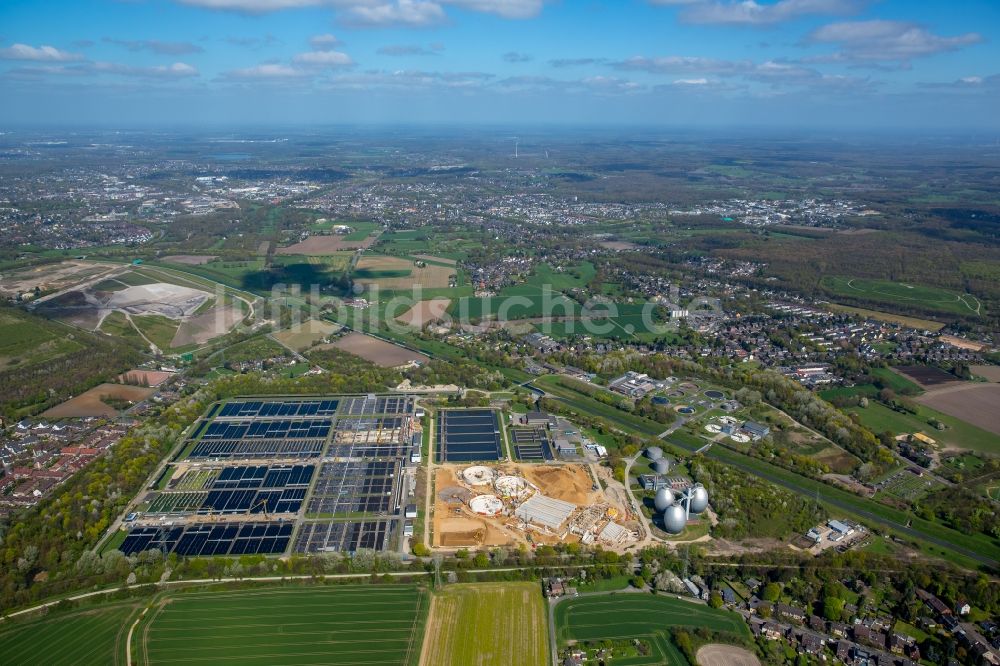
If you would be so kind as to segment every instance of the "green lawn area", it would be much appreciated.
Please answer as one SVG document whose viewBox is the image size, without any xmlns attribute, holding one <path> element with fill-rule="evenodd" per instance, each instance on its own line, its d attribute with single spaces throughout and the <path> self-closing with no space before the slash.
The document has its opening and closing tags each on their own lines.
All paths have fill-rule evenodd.
<svg viewBox="0 0 1000 666">
<path fill-rule="evenodd" d="M 162 350 L 168 350 L 176 332 L 178 327 L 178 322 L 163 316 L 157 315 L 139 315 L 131 317 L 134 323 L 142 333 Z"/>
<path fill-rule="evenodd" d="M 934 440 L 963 449 L 994 453 L 1000 453 L 1000 437 L 958 419 L 922 405 L 917 405 L 916 414 L 898 412 L 875 401 L 870 401 L 868 407 L 850 407 L 843 410 L 849 414 L 857 414 L 863 425 L 878 433 L 888 430 L 895 434 L 923 432 Z M 946 430 L 938 430 L 927 422 L 935 418 L 946 425 Z"/>
<path fill-rule="evenodd" d="M 304 263 L 314 266 L 320 267 L 320 270 L 328 272 L 336 272 L 346 270 L 353 256 L 354 252 L 337 252 L 332 254 L 319 256 L 311 255 L 276 255 L 272 261 L 272 265 L 285 266 Z"/>
<path fill-rule="evenodd" d="M 884 385 L 897 393 L 912 395 L 918 395 L 924 392 L 922 387 L 909 379 L 888 368 L 873 368 L 869 374 L 880 379 Z"/>
<path fill-rule="evenodd" d="M 0 368 L 23 365 L 51 360 L 82 348 L 82 344 L 67 337 L 71 329 L 41 318 L 35 317 L 11 308 L 3 308 L 0 312 Z"/>
<path fill-rule="evenodd" d="M 350 241 L 357 241 L 364 240 L 376 230 L 380 225 L 369 221 L 351 221 L 329 220 L 321 223 L 315 223 L 310 227 L 315 231 L 323 231 L 332 229 L 335 225 L 343 225 L 351 227 L 352 231 L 346 234 L 340 235 L 342 239 Z"/>
<path fill-rule="evenodd" d="M 826 276 L 820 281 L 821 286 L 833 295 L 849 296 L 900 307 L 917 306 L 941 312 L 969 316 L 977 316 L 978 300 L 970 295 L 944 289 L 911 283 L 893 282 L 894 281 L 831 276 Z"/>
<path fill-rule="evenodd" d="M 615 660 L 614 664 L 665 664 L 686 666 L 687 662 L 671 640 L 669 634 L 670 627 L 703 627 L 716 631 L 732 633 L 750 640 L 750 631 L 741 616 L 729 611 L 712 609 L 704 605 L 670 596 L 635 593 L 622 593 L 566 599 L 557 604 L 554 614 L 558 644 L 565 645 L 570 641 L 629 640 L 635 638 L 646 638 L 653 649 L 649 656 L 631 658 L 627 661 Z"/>
<path fill-rule="evenodd" d="M 187 265 L 181 266 L 170 264 L 163 264 L 165 267 L 191 274 L 241 290 L 247 288 L 247 277 L 264 270 L 264 259 L 252 259 L 250 260 L 214 260 L 202 265 Z M 148 261 L 148 265 L 158 266 L 160 264 Z"/>
<path fill-rule="evenodd" d="M 511 666 L 544 666 L 548 664 L 548 647 L 547 614 L 540 586 L 536 583 L 501 583 L 469 584 L 450 585 L 435 594 L 428 626 L 426 663 L 436 666 Z"/>
<path fill-rule="evenodd" d="M 734 451 L 723 446 L 715 445 L 706 452 L 707 456 L 783 486 L 808 497 L 819 496 L 820 502 L 841 513 L 846 512 L 853 517 L 873 525 L 879 525 L 885 530 L 893 532 L 909 541 L 925 536 L 936 540 L 936 542 L 922 541 L 922 550 L 926 553 L 952 560 L 964 566 L 974 566 L 976 560 L 965 553 L 974 553 L 995 563 L 1000 560 L 1000 547 L 986 535 L 962 533 L 939 523 L 925 520 L 907 512 L 893 508 L 815 480 L 805 477 Z M 907 524 L 918 536 L 900 531 Z"/>
<path fill-rule="evenodd" d="M 86 664 L 125 664 L 125 636 L 139 606 L 134 602 L 118 602 L 66 612 L 54 612 L 41 618 L 25 621 L 13 620 L 0 623 L 0 643 L 3 647 L 0 661 L 9 666 L 40 664 L 51 666 Z"/>
<path fill-rule="evenodd" d="M 578 592 L 608 592 L 622 590 L 630 586 L 630 577 L 622 575 L 609 578 L 603 578 L 590 581 L 577 586 Z"/>
<path fill-rule="evenodd" d="M 897 620 L 893 628 L 895 632 L 904 634 L 913 638 L 918 642 L 923 642 L 929 637 L 927 633 L 916 627 L 901 620 Z"/>
<path fill-rule="evenodd" d="M 101 331 L 110 335 L 138 342 L 141 346 L 146 346 L 140 335 L 129 322 L 123 313 L 117 311 L 113 311 L 105 317 L 100 327 Z"/>
<path fill-rule="evenodd" d="M 603 418 L 628 430 L 634 430 L 647 435 L 657 435 L 665 430 L 667 426 L 622 410 L 594 399 L 585 394 L 566 387 L 560 382 L 565 381 L 571 384 L 572 380 L 568 380 L 552 375 L 548 375 L 537 378 L 534 382 L 538 387 L 555 396 L 572 408 L 578 410 L 583 414 Z"/>
<path fill-rule="evenodd" d="M 227 663 L 245 665 L 284 663 L 307 664 L 416 664 L 419 659 L 429 596 L 421 587 L 398 585 L 340 585 L 328 587 L 255 588 L 234 591 L 180 592 L 162 596 L 140 624 L 133 637 L 133 653 L 138 664 L 210 664 Z"/>
</svg>

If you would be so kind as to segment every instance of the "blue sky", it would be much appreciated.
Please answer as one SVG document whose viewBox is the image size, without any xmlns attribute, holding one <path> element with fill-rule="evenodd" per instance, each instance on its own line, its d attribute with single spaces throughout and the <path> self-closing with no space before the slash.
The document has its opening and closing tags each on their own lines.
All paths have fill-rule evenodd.
<svg viewBox="0 0 1000 666">
<path fill-rule="evenodd" d="M 912 128 L 1000 130 L 1000 44 L 1000 3 L 993 0 L 930 1 L 912 0 L 231 0 L 3 0 L 0 13 L 0 123 L 135 125 L 350 123 L 551 123 L 628 125 Z"/>
</svg>

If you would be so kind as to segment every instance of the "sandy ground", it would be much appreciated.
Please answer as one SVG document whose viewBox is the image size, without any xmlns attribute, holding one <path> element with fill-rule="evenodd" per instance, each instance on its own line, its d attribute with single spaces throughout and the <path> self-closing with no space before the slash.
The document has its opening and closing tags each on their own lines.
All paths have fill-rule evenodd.
<svg viewBox="0 0 1000 666">
<path fill-rule="evenodd" d="M 604 248 L 616 251 L 621 251 L 638 249 L 640 246 L 634 243 L 625 241 L 605 241 L 598 244 Z"/>
<path fill-rule="evenodd" d="M 311 319 L 294 327 L 274 333 L 273 337 L 283 344 L 297 351 L 304 351 L 340 329 L 340 325 L 315 319 Z"/>
<path fill-rule="evenodd" d="M 361 258 L 357 265 L 356 270 L 387 271 L 400 271 L 409 270 L 410 274 L 404 277 L 357 278 L 356 282 L 363 284 L 372 284 L 377 283 L 381 289 L 409 289 L 416 285 L 426 288 L 446 288 L 449 284 L 449 276 L 456 274 L 456 269 L 449 266 L 428 265 L 418 268 L 413 261 L 404 258 L 389 256 L 369 255 Z"/>
<path fill-rule="evenodd" d="M 451 266 L 457 266 L 457 260 L 447 258 L 439 257 L 433 255 L 421 254 L 414 254 L 413 257 L 427 261 L 431 261 L 444 264 L 447 264 Z"/>
<path fill-rule="evenodd" d="M 939 389 L 932 390 L 916 398 L 918 402 L 996 434 L 1000 435 L 1000 418 L 996 417 L 1000 409 L 1000 384 L 964 382 L 960 384 L 951 384 Z"/>
<path fill-rule="evenodd" d="M 218 257 L 215 255 L 169 255 L 161 258 L 162 261 L 167 262 L 185 265 L 203 265 Z"/>
<path fill-rule="evenodd" d="M 320 256 L 337 253 L 346 250 L 370 247 L 375 241 L 377 237 L 371 236 L 362 241 L 346 241 L 337 236 L 312 236 L 291 246 L 277 249 L 277 254 L 286 255 L 309 255 Z"/>
<path fill-rule="evenodd" d="M 433 537 L 433 546 L 449 548 L 454 547 L 477 547 L 485 545 L 508 545 L 524 540 L 515 537 L 515 533 L 504 529 L 500 521 L 474 514 L 466 505 L 452 504 L 436 495 L 434 504 Z M 443 488 L 459 486 L 453 468 L 439 467 L 434 470 L 434 488 L 436 494 Z M 484 486 L 481 493 L 489 493 L 489 488 Z"/>
<path fill-rule="evenodd" d="M 403 314 L 396 317 L 396 320 L 411 326 L 421 328 L 428 323 L 442 318 L 451 302 L 450 298 L 436 298 L 428 300 L 424 300 L 417 303 Z"/>
<path fill-rule="evenodd" d="M 544 495 L 560 500 L 570 502 L 579 506 L 586 506 L 600 501 L 599 493 L 591 490 L 593 482 L 590 476 L 583 467 L 572 465 L 515 465 L 518 472 L 541 490 Z"/>
<path fill-rule="evenodd" d="M 986 379 L 991 382 L 1000 383 L 1000 366 L 990 365 L 975 365 L 970 368 L 973 374 L 977 375 Z"/>
<path fill-rule="evenodd" d="M 426 362 L 430 359 L 426 356 L 364 334 L 352 332 L 336 340 L 330 346 L 363 358 L 383 367 L 396 367 L 414 361 Z"/>
<path fill-rule="evenodd" d="M 465 504 L 444 499 L 438 493 L 443 489 L 451 487 L 463 487 L 457 476 L 467 465 L 458 464 L 435 467 L 434 476 L 433 546 L 447 548 L 524 544 L 528 543 L 527 534 L 518 527 L 516 519 L 506 516 L 488 517 L 476 514 Z M 616 507 L 619 512 L 619 524 L 624 521 L 625 512 L 621 500 L 592 490 L 592 480 L 584 465 L 563 465 L 506 463 L 490 466 L 500 474 L 513 474 L 523 477 L 546 496 L 574 503 L 581 507 L 604 504 Z M 530 534 L 533 543 L 559 543 L 558 536 L 532 530 Z M 494 493 L 489 485 L 472 488 L 469 496 Z M 577 541 L 577 536 L 567 536 L 565 541 Z"/>
<path fill-rule="evenodd" d="M 225 306 L 221 308 L 217 306 L 202 314 L 192 317 L 181 323 L 171 343 L 171 347 L 175 348 L 191 344 L 202 344 L 231 330 L 243 317 L 243 312 L 235 306 Z"/>
<path fill-rule="evenodd" d="M 67 261 L 56 264 L 46 264 L 9 272 L 0 273 L 0 293 L 13 295 L 33 290 L 37 286 L 43 291 L 47 291 L 63 289 L 88 279 L 92 279 L 121 270 L 121 265 L 98 264 L 84 261 Z"/>
<path fill-rule="evenodd" d="M 45 411 L 41 416 L 49 418 L 71 418 L 75 417 L 102 416 L 112 417 L 117 416 L 117 411 L 102 401 L 100 397 L 105 396 L 137 402 L 146 398 L 154 393 L 154 389 L 148 388 L 105 383 L 97 386 L 78 396 Z"/>
<path fill-rule="evenodd" d="M 961 349 L 976 351 L 980 351 L 988 346 L 981 343 L 968 340 L 959 337 L 948 335 L 940 335 L 939 340 Z"/>
<path fill-rule="evenodd" d="M 134 369 L 120 375 L 115 380 L 121 383 L 125 383 L 134 385 L 144 383 L 151 387 L 158 386 L 171 377 L 173 373 L 161 371 Z"/>
<path fill-rule="evenodd" d="M 132 286 L 112 294 L 105 305 L 107 310 L 121 310 L 133 315 L 157 314 L 176 319 L 193 314 L 203 303 L 213 296 L 209 292 L 167 283 L 155 283 L 147 285 Z"/>
<path fill-rule="evenodd" d="M 742 648 L 720 644 L 710 644 L 702 647 L 696 652 L 696 661 L 702 666 L 760 666 L 760 662 L 756 655 Z"/>
<path fill-rule="evenodd" d="M 507 666 L 514 663 L 520 666 L 541 666 L 548 661 L 548 637 L 545 607 L 541 602 L 537 584 L 508 582 L 504 583 L 485 583 L 450 586 L 432 598 L 419 662 L 420 666 Z M 470 643 L 474 646 L 475 658 L 470 654 Z"/>
</svg>

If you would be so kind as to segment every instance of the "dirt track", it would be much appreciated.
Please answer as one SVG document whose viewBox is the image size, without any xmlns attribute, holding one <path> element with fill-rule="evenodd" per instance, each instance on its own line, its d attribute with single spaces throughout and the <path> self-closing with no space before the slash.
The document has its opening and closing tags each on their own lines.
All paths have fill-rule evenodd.
<svg viewBox="0 0 1000 666">
<path fill-rule="evenodd" d="M 372 362 L 383 367 L 395 367 L 414 361 L 425 362 L 429 360 L 427 356 L 364 334 L 352 332 L 336 340 L 330 346 L 355 355 Z"/>
<path fill-rule="evenodd" d="M 701 666 L 760 666 L 760 661 L 754 654 L 742 648 L 720 644 L 708 644 L 697 650 L 696 659 Z"/>
<path fill-rule="evenodd" d="M 153 393 L 155 389 L 133 386 L 106 383 L 97 386 L 83 393 L 44 412 L 42 416 L 48 418 L 62 418 L 97 417 L 101 416 L 114 417 L 119 414 L 116 410 L 102 401 L 100 397 L 104 396 L 136 402 L 144 399 Z"/>
<path fill-rule="evenodd" d="M 313 236 L 288 247 L 278 248 L 277 255 L 306 255 L 321 256 L 334 254 L 344 251 L 370 247 L 377 238 L 373 236 L 361 241 L 347 241 L 337 236 Z"/>
<path fill-rule="evenodd" d="M 436 298 L 428 300 L 424 300 L 417 303 L 403 314 L 396 317 L 396 320 L 406 324 L 418 328 L 422 328 L 427 323 L 441 319 L 444 315 L 451 302 L 450 298 Z"/>
<path fill-rule="evenodd" d="M 224 334 L 234 327 L 243 317 L 242 311 L 233 306 L 227 306 L 223 308 L 215 307 L 207 312 L 192 317 L 181 323 L 171 343 L 171 347 L 175 348 L 191 344 L 202 344 L 216 337 Z"/>
</svg>

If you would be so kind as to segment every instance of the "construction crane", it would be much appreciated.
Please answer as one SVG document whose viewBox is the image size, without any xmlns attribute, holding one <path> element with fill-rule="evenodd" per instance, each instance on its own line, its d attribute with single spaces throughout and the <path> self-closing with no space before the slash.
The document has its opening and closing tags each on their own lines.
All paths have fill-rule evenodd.
<svg viewBox="0 0 1000 666">
<path fill-rule="evenodd" d="M 263 506 L 263 516 L 265 520 L 270 520 L 267 511 L 267 499 L 265 498 L 255 504 L 251 505 L 247 512 L 247 515 L 251 515 L 258 506 Z"/>
</svg>

